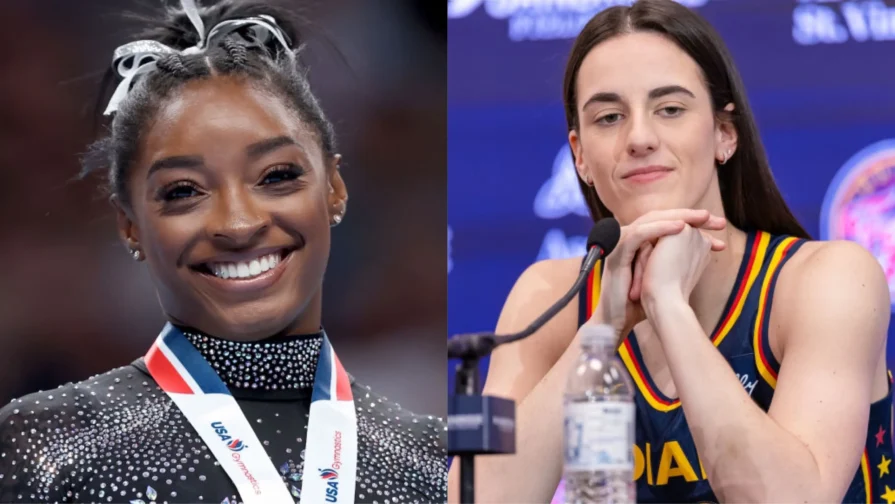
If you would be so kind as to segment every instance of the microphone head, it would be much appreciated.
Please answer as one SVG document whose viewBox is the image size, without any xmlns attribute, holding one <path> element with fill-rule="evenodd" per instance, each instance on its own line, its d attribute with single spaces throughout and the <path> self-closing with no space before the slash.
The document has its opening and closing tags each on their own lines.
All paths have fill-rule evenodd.
<svg viewBox="0 0 895 504">
<path fill-rule="evenodd" d="M 595 246 L 600 247 L 604 252 L 604 256 L 610 254 L 617 245 L 620 238 L 620 227 L 616 219 L 609 217 L 600 220 L 594 225 L 588 236 L 587 243 L 587 249 L 589 250 Z"/>
</svg>

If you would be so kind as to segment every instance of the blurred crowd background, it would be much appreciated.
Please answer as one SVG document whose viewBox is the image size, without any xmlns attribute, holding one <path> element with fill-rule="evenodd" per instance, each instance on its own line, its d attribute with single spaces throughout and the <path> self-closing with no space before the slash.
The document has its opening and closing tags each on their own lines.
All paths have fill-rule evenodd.
<svg viewBox="0 0 895 504">
<path fill-rule="evenodd" d="M 346 220 L 333 231 L 333 248 L 324 288 L 324 324 L 349 372 L 379 393 L 419 413 L 445 415 L 446 241 L 446 28 L 443 2 L 420 0 L 284 0 L 276 3 L 296 8 L 313 23 L 304 60 L 309 64 L 311 84 L 336 127 L 350 198 Z M 102 73 L 108 68 L 114 48 L 131 40 L 140 27 L 121 19 L 123 10 L 148 13 L 158 9 L 163 0 L 3 0 L 0 11 L 5 26 L 0 32 L 0 173 L 0 263 L 6 265 L 0 277 L 0 404 L 30 392 L 49 389 L 130 363 L 148 349 L 164 321 L 144 265 L 133 262 L 117 238 L 113 210 L 98 190 L 99 178 L 77 181 L 79 157 L 94 138 L 94 107 Z"/>
</svg>

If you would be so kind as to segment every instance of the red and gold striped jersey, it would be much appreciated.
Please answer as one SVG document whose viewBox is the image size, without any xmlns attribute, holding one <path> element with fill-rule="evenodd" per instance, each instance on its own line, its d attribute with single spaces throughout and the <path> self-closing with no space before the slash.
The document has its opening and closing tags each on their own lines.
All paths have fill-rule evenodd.
<svg viewBox="0 0 895 504">
<path fill-rule="evenodd" d="M 765 232 L 750 232 L 746 249 L 735 283 L 718 324 L 711 334 L 712 341 L 727 361 L 747 392 L 762 409 L 767 411 L 771 403 L 780 366 L 769 347 L 768 327 L 775 286 L 781 269 L 806 241 L 798 238 L 772 235 Z M 634 454 L 638 502 L 717 502 L 701 463 L 679 399 L 666 396 L 659 390 L 644 365 L 636 334 L 632 332 L 617 352 L 635 384 L 635 400 L 637 412 Z M 891 380 L 887 396 L 871 405 L 867 439 L 860 465 L 843 502 L 895 502 L 895 466 L 889 466 L 893 458 L 892 432 L 893 428 L 892 388 Z M 597 264 L 579 296 L 579 326 L 589 319 L 599 300 L 601 263 Z"/>
</svg>

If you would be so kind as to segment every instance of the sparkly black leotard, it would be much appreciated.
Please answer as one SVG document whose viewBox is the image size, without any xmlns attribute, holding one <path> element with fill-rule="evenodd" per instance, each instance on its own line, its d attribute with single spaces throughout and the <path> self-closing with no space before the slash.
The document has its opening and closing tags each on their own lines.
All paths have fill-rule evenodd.
<svg viewBox="0 0 895 504">
<path fill-rule="evenodd" d="M 81 382 L 17 399 L 0 410 L 0 502 L 24 502 L 229 503 L 242 502 L 236 488 L 186 418 L 151 378 L 141 358 L 131 364 Z M 304 452 L 313 380 L 322 339 L 322 334 L 246 343 L 223 340 L 184 331 L 189 341 L 199 350 L 234 396 L 297 503 L 301 495 Z M 446 425 L 441 418 L 415 415 L 352 381 L 358 425 L 358 467 L 355 497 L 358 503 L 430 503 L 446 501 Z"/>
</svg>

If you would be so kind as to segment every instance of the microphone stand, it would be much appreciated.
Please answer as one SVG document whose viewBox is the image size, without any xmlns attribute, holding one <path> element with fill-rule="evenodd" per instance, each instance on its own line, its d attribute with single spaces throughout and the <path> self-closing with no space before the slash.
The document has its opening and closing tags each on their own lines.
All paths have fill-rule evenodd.
<svg viewBox="0 0 895 504">
<path fill-rule="evenodd" d="M 465 342 L 466 352 L 450 352 L 448 356 L 461 358 L 461 362 L 455 367 L 455 394 L 449 400 L 448 433 L 449 437 L 448 448 L 448 456 L 460 456 L 460 502 L 464 504 L 475 502 L 475 456 L 486 454 L 515 454 L 515 432 L 513 424 L 508 432 L 499 430 L 492 416 L 495 411 L 499 411 L 514 423 L 515 419 L 515 404 L 507 399 L 479 395 L 479 364 L 482 357 L 489 355 L 496 345 L 496 335 L 488 333 L 480 333 L 457 336 L 451 340 Z"/>
<path fill-rule="evenodd" d="M 448 341 L 449 358 L 461 360 L 455 369 L 455 394 L 449 397 L 448 428 L 448 455 L 460 457 L 461 504 L 475 504 L 475 456 L 493 454 L 515 454 L 515 403 L 509 399 L 479 395 L 479 365 L 481 358 L 489 355 L 497 346 L 521 340 L 534 333 L 564 308 L 579 291 L 596 262 L 605 255 L 604 249 L 597 246 L 590 249 L 574 285 L 564 296 L 521 332 L 508 335 L 497 335 L 493 333 L 476 333 L 455 336 Z"/>
</svg>

